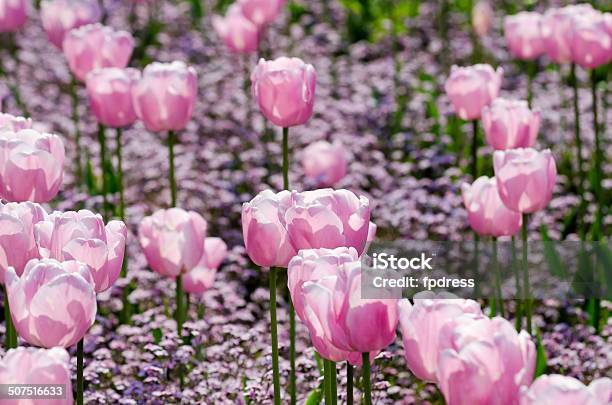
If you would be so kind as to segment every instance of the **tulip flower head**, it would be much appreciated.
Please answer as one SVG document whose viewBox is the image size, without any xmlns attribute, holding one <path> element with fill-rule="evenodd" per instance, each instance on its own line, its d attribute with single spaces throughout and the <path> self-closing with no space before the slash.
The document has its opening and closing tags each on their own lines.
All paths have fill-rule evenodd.
<svg viewBox="0 0 612 405">
<path fill-rule="evenodd" d="M 8 130 L 16 132 L 25 129 L 32 129 L 32 119 L 18 116 L 14 116 L 10 114 L 4 113 L 0 113 L 0 132 Z"/>
<path fill-rule="evenodd" d="M 440 332 L 443 327 L 457 317 L 467 313 L 479 315 L 481 311 L 480 306 L 475 300 L 465 300 L 443 295 L 437 295 L 431 292 L 422 292 L 414 295 L 414 304 L 405 298 L 398 303 L 400 329 L 402 334 L 406 362 L 411 371 L 420 379 L 431 382 L 437 382 L 437 371 L 439 350 L 438 343 Z"/>
<path fill-rule="evenodd" d="M 533 213 L 545 207 L 551 199 L 556 179 L 557 171 L 554 158 L 549 150 L 540 151 L 530 148 L 524 149 L 513 149 L 505 151 L 494 151 L 494 169 L 500 198 L 509 209 L 523 213 Z"/>
<path fill-rule="evenodd" d="M 553 405 L 557 404 L 572 405 L 591 405 L 608 404 L 612 403 L 612 379 L 605 377 L 594 380 L 587 386 L 573 377 L 556 374 L 551 375 L 543 375 L 537 378 L 529 388 L 522 386 L 520 401 L 520 405 Z"/>
<path fill-rule="evenodd" d="M 147 130 L 155 132 L 184 129 L 191 118 L 195 105 L 198 84 L 195 68 L 187 67 L 183 62 L 175 61 L 171 63 L 163 63 L 155 62 L 145 67 L 142 77 L 136 85 L 133 91 L 133 101 L 136 114 L 143 122 Z"/>
<path fill-rule="evenodd" d="M 272 61 L 260 60 L 251 76 L 253 97 L 257 102 L 263 115 L 274 124 L 282 128 L 301 125 L 308 121 L 313 113 L 316 82 L 316 71 L 312 65 L 304 63 L 301 59 L 281 57 Z"/>
<path fill-rule="evenodd" d="M 227 14 L 223 17 L 219 16 L 213 16 L 212 24 L 217 34 L 224 42 L 230 51 L 239 54 L 251 53 L 257 51 L 259 43 L 259 31 L 257 26 L 242 14 L 240 7 L 235 4 L 229 7 Z"/>
<path fill-rule="evenodd" d="M 500 150 L 532 147 L 535 143 L 540 126 L 540 112 L 530 110 L 527 101 L 510 100 L 502 98 L 498 98 L 493 101 L 491 106 L 484 107 L 482 113 L 482 121 L 487 142 L 496 150 Z"/>
<path fill-rule="evenodd" d="M 35 232 L 41 256 L 61 261 L 76 260 L 88 266 L 95 284 L 95 292 L 101 292 L 110 288 L 119 277 L 123 261 L 127 236 L 127 228 L 123 222 L 114 220 L 105 225 L 102 216 L 86 210 L 62 212 L 57 211 L 49 215 L 46 220 L 36 224 Z"/>
<path fill-rule="evenodd" d="M 109 27 L 97 23 L 83 26 L 79 28 L 71 30 L 66 36 L 63 43 L 63 51 L 72 72 L 80 81 L 85 82 L 88 73 L 98 68 L 113 67 L 124 68 L 128 65 L 134 46 L 134 39 L 127 31 L 116 31 Z"/>
<path fill-rule="evenodd" d="M 342 144 L 336 142 L 332 144 L 326 141 L 319 141 L 309 145 L 304 149 L 302 157 L 302 165 L 304 170 L 305 176 L 313 182 L 319 187 L 332 187 L 346 175 L 347 167 L 346 151 Z"/>
<path fill-rule="evenodd" d="M 144 218 L 139 225 L 139 241 L 151 269 L 163 276 L 174 278 L 180 274 L 184 274 L 194 269 L 200 264 L 204 251 L 207 223 L 198 213 L 177 208 L 157 210 L 153 215 Z"/>
<path fill-rule="evenodd" d="M 517 403 L 521 387 L 528 386 L 531 382 L 534 374 L 536 354 L 535 345 L 528 334 L 524 331 L 517 333 L 512 324 L 502 317 L 496 317 L 491 319 L 481 314 L 464 314 L 453 319 L 442 327 L 438 343 L 439 348 L 437 370 L 438 385 L 448 405 L 466 404 L 477 405 L 487 405 L 492 403 L 507 404 Z"/>
<path fill-rule="evenodd" d="M 586 12 L 578 14 L 574 17 L 571 31 L 571 38 L 570 45 L 573 61 L 585 69 L 593 69 L 606 64 L 612 61 L 612 35 L 611 31 L 612 23 L 612 15 L 608 13 L 605 14 L 597 12 Z"/>
<path fill-rule="evenodd" d="M 204 242 L 204 252 L 197 266 L 183 275 L 183 287 L 186 292 L 192 294 L 201 294 L 212 287 L 218 269 L 227 254 L 227 246 L 222 239 L 215 237 L 207 237 Z"/>
<path fill-rule="evenodd" d="M 242 14 L 256 25 L 261 28 L 266 25 L 273 22 L 277 18 L 285 4 L 286 0 L 238 0 L 237 4 L 241 10 Z"/>
<path fill-rule="evenodd" d="M 29 0 L 0 0 L 0 33 L 13 32 L 21 28 L 25 23 L 27 19 L 27 13 L 29 5 Z"/>
<path fill-rule="evenodd" d="M 46 32 L 49 41 L 57 48 L 61 50 L 66 34 L 73 29 L 100 21 L 102 14 L 97 0 L 42 0 L 40 7 L 40 13 L 43 27 Z"/>
<path fill-rule="evenodd" d="M 40 257 L 34 231 L 34 228 L 36 224 L 46 219 L 47 215 L 45 211 L 39 204 L 28 202 L 22 203 L 11 203 L 4 205 L 0 203 L 0 284 L 4 284 L 5 273 L 11 266 L 19 277 L 20 276 L 29 260 Z"/>
<path fill-rule="evenodd" d="M 0 197 L 6 201 L 17 202 L 31 201 L 40 203 L 49 201 L 56 196 L 63 181 L 65 151 L 63 142 L 59 136 L 46 133 L 41 133 L 32 129 L 25 129 L 14 132 L 0 130 Z"/>
<path fill-rule="evenodd" d="M 130 68 L 123 69 L 110 67 L 94 70 L 87 75 L 86 85 L 91 109 L 98 122 L 108 127 L 119 128 L 125 127 L 134 123 L 137 118 L 133 107 L 132 94 L 133 89 L 140 77 L 140 71 Z"/>
<path fill-rule="evenodd" d="M 480 118 L 483 107 L 490 105 L 499 93 L 503 76 L 503 70 L 500 66 L 495 71 L 490 65 L 484 64 L 478 64 L 467 67 L 461 67 L 453 66 L 450 75 L 445 84 L 445 91 L 451 102 L 456 113 L 461 118 L 465 120 L 474 120 Z"/>
<path fill-rule="evenodd" d="M 493 10 L 489 2 L 485 0 L 479 0 L 475 5 L 472 11 L 472 25 L 475 32 L 478 36 L 482 37 L 486 35 L 490 30 L 492 26 L 494 15 Z"/>
<path fill-rule="evenodd" d="M 36 400 L 31 402 L 58 405 L 72 405 L 73 401 L 70 368 L 70 355 L 64 348 L 56 347 L 49 349 L 43 349 L 31 347 L 19 347 L 17 348 L 8 350 L 5 355 L 0 361 L 0 380 L 4 384 L 36 384 L 63 385 L 65 395 L 61 398 L 50 400 Z M 16 400 L 15 402 L 11 401 L 3 401 L 3 404 L 21 404 L 26 402 Z"/>
<path fill-rule="evenodd" d="M 97 309 L 94 281 L 87 266 L 77 261 L 58 262 L 52 259 L 33 259 L 27 264 L 20 278 L 11 267 L 6 274 L 6 285 L 13 323 L 19 335 L 30 344 L 41 347 L 50 348 L 58 346 L 69 347 L 81 340 L 94 321 Z"/>
<path fill-rule="evenodd" d="M 541 31 L 542 15 L 536 12 L 521 12 L 517 14 L 505 17 L 504 24 L 504 31 L 507 44 L 512 55 L 516 58 L 522 60 L 534 60 L 544 53 L 545 49 Z"/>
</svg>

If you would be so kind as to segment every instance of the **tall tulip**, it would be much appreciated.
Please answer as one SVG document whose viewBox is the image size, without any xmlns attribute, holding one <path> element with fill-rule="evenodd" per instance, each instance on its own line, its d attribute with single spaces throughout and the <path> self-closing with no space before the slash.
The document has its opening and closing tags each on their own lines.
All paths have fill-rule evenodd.
<svg viewBox="0 0 612 405">
<path fill-rule="evenodd" d="M 413 305 L 405 298 L 398 303 L 400 331 L 401 330 L 407 366 L 419 379 L 431 382 L 437 382 L 437 371 L 439 352 L 438 342 L 441 329 L 456 318 L 466 313 L 481 315 L 480 305 L 474 300 L 457 299 L 456 297 L 447 297 L 429 292 L 423 292 L 415 295 Z"/>
<path fill-rule="evenodd" d="M 587 386 L 573 377 L 556 374 L 550 375 L 543 375 L 536 379 L 530 387 L 522 387 L 520 399 L 520 405 L 553 405 L 557 404 L 572 405 L 589 405 L 608 404 L 612 402 L 612 379 L 605 377 L 594 380 Z"/>
<path fill-rule="evenodd" d="M 62 49 L 63 41 L 66 34 L 71 30 L 85 25 L 94 23 L 100 20 L 102 13 L 96 0 L 43 0 L 41 3 L 41 9 L 40 13 L 43 27 L 46 32 L 49 41 L 58 49 Z"/>
<path fill-rule="evenodd" d="M 0 361 L 0 380 L 4 384 L 37 384 L 62 385 L 64 392 L 57 399 L 37 400 L 31 402 L 52 405 L 73 405 L 73 399 L 70 368 L 70 356 L 64 348 L 56 347 L 49 349 L 43 349 L 31 347 L 21 347 L 14 349 L 8 350 L 5 355 Z M 26 400 L 3 400 L 2 404 L 23 404 Z"/>
<path fill-rule="evenodd" d="M 244 15 L 261 29 L 264 26 L 274 21 L 280 13 L 287 0 L 238 0 L 237 4 Z"/>
<path fill-rule="evenodd" d="M 29 0 L 0 0 L 0 32 L 4 33 L 17 31 L 19 29 L 24 25 L 27 19 L 27 12 L 29 5 Z"/>
<path fill-rule="evenodd" d="M 243 15 L 240 7 L 235 4 L 228 9 L 227 14 L 223 17 L 215 15 L 212 21 L 213 26 L 219 37 L 220 37 L 231 52 L 239 54 L 247 54 L 257 51 L 259 43 L 259 33 L 258 26 Z"/>
<path fill-rule="evenodd" d="M 302 157 L 302 164 L 306 177 L 316 184 L 317 187 L 332 187 L 346 175 L 347 165 L 346 152 L 344 146 L 337 142 L 331 143 L 324 141 L 319 141 L 309 145 L 304 149 Z"/>
<path fill-rule="evenodd" d="M 10 131 L 0 131 L 0 197 L 8 201 L 19 202 L 29 201 L 41 203 L 50 201 L 56 196 L 63 181 L 64 161 L 65 155 L 64 144 L 59 136 L 46 133 L 41 133 L 32 129 L 24 129 L 16 132 Z"/>
<path fill-rule="evenodd" d="M 169 174 L 171 193 L 171 207 L 175 207 L 177 200 L 176 181 L 174 175 L 174 145 L 176 136 L 175 132 L 184 129 L 191 118 L 195 105 L 198 84 L 196 70 L 192 67 L 187 67 L 182 61 L 175 61 L 171 63 L 163 63 L 155 62 L 145 67 L 141 78 L 133 89 L 133 101 L 136 114 L 143 122 L 147 130 L 155 132 L 168 131 L 169 166 Z"/>
<path fill-rule="evenodd" d="M 498 150 L 532 147 L 535 143 L 540 126 L 540 112 L 531 110 L 526 101 L 513 100 L 501 98 L 497 98 L 493 102 L 491 106 L 484 107 L 482 113 L 482 121 L 486 139 L 490 146 Z"/>
<path fill-rule="evenodd" d="M 520 388 L 530 384 L 534 374 L 536 354 L 535 346 L 530 337 L 524 330 L 518 333 L 508 321 L 501 317 L 489 318 L 483 315 L 466 314 L 457 317 L 443 327 L 440 332 L 437 371 L 438 384 L 448 405 L 466 404 L 477 405 L 484 405 L 492 403 L 509 404 L 518 402 Z"/>
</svg>

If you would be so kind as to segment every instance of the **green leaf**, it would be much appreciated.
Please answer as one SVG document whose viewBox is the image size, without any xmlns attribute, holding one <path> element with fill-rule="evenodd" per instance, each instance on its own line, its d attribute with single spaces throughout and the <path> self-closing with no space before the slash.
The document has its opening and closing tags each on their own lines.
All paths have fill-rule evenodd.
<svg viewBox="0 0 612 405">
<path fill-rule="evenodd" d="M 544 257 L 552 274 L 565 280 L 567 278 L 568 272 L 566 266 L 559 256 L 549 236 L 547 227 L 543 224 L 540 228 L 541 237 L 543 242 L 543 251 Z"/>
<path fill-rule="evenodd" d="M 308 396 L 304 404 L 305 405 L 316 405 L 320 404 L 322 397 L 322 391 L 318 388 L 313 390 L 312 390 Z"/>
<path fill-rule="evenodd" d="M 157 344 L 159 344 L 162 338 L 162 333 L 161 329 L 157 328 L 156 328 L 152 330 L 152 334 L 154 339 L 154 343 Z"/>
<path fill-rule="evenodd" d="M 545 373 L 547 368 L 547 358 L 546 353 L 543 346 L 541 336 L 539 329 L 536 331 L 537 341 L 537 346 L 536 344 L 537 352 L 536 363 L 534 379 Z"/>
</svg>

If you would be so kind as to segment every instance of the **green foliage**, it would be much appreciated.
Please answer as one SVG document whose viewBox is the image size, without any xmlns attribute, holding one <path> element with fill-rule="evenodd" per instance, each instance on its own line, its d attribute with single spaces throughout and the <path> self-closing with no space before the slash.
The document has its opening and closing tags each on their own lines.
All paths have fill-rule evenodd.
<svg viewBox="0 0 612 405">
<path fill-rule="evenodd" d="M 545 373 L 547 368 L 547 356 L 542 343 L 541 335 L 539 330 L 536 331 L 537 339 L 537 345 L 536 343 L 537 352 L 535 372 L 534 379 Z"/>
</svg>

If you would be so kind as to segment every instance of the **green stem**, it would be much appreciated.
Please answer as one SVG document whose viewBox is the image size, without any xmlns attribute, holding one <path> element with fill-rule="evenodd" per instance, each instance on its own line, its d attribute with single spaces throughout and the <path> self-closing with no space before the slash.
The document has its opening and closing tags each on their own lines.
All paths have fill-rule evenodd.
<svg viewBox="0 0 612 405">
<path fill-rule="evenodd" d="M 537 73 L 537 62 L 533 61 L 527 61 L 527 72 L 528 77 L 527 88 L 527 100 L 529 108 L 531 108 L 533 103 L 533 84 L 535 77 Z"/>
<path fill-rule="evenodd" d="M 477 153 L 478 149 L 478 120 L 472 120 L 473 131 L 472 146 L 471 150 L 472 160 L 471 172 L 472 176 L 472 181 L 475 181 L 478 177 L 478 163 L 477 159 L 478 159 Z"/>
<path fill-rule="evenodd" d="M 122 153 L 122 129 L 117 127 L 116 132 L 116 147 L 117 169 L 117 179 L 119 191 L 119 216 L 125 223 L 125 200 L 124 191 L 123 176 Z"/>
<path fill-rule="evenodd" d="M 362 355 L 363 386 L 363 400 L 366 405 L 372 405 L 371 384 L 370 358 L 369 353 L 365 352 Z"/>
<path fill-rule="evenodd" d="M 516 305 L 515 312 L 515 329 L 520 332 L 522 325 L 522 307 L 520 297 L 522 296 L 521 292 L 520 277 L 517 264 L 516 241 L 515 236 L 512 236 L 512 243 L 511 247 L 512 255 L 512 268 L 514 269 L 515 281 L 516 294 L 515 305 Z"/>
<path fill-rule="evenodd" d="M 352 365 L 347 361 L 347 404 L 353 404 L 353 374 L 354 370 Z"/>
<path fill-rule="evenodd" d="M 498 251 L 497 240 L 495 237 L 492 242 L 493 251 L 492 252 L 492 257 L 493 265 L 495 273 L 496 286 L 497 304 L 498 310 L 501 316 L 505 318 L 505 314 L 504 303 L 501 286 L 501 277 L 498 260 Z"/>
<path fill-rule="evenodd" d="M 75 136 L 74 140 L 75 144 L 76 162 L 76 171 L 75 175 L 77 184 L 81 183 L 83 179 L 83 172 L 81 154 L 81 139 L 80 124 L 78 110 L 77 79 L 71 74 L 70 92 L 71 96 L 72 108 L 72 119 L 74 124 L 75 130 Z"/>
<path fill-rule="evenodd" d="M 174 131 L 170 130 L 168 133 L 168 141 L 169 163 L 169 178 L 171 193 L 171 207 L 176 207 L 177 201 L 177 189 L 175 175 L 174 150 L 174 145 L 176 141 L 176 135 Z"/>
<path fill-rule="evenodd" d="M 83 373 L 84 367 L 84 339 L 81 339 L 77 344 L 77 396 L 76 401 L 77 405 L 83 405 L 84 401 L 83 399 L 84 385 Z"/>
<path fill-rule="evenodd" d="M 323 361 L 324 373 L 324 391 L 325 405 L 332 405 L 331 396 L 331 386 L 330 369 L 328 360 L 324 359 Z"/>
<path fill-rule="evenodd" d="M 574 130 L 575 142 L 578 168 L 577 191 L 580 199 L 580 203 L 576 221 L 579 236 L 582 241 L 584 237 L 584 213 L 586 205 L 584 189 L 583 183 L 585 178 L 584 167 L 584 162 L 582 154 L 582 142 L 580 134 L 580 116 L 579 103 L 578 86 L 576 74 L 576 67 L 575 63 L 571 63 L 570 79 L 573 89 Z"/>
<path fill-rule="evenodd" d="M 528 214 L 524 213 L 523 215 L 522 232 L 522 261 L 523 273 L 524 303 L 526 318 L 526 329 L 529 334 L 531 334 L 532 310 L 530 294 L 529 279 L 528 250 L 527 240 L 528 230 L 528 221 L 529 219 Z"/>
<path fill-rule="evenodd" d="M 327 362 L 329 381 L 329 396 L 330 404 L 335 405 L 337 404 L 337 374 L 336 363 L 330 360 L 325 360 L 326 364 Z"/>
<path fill-rule="evenodd" d="M 104 218 L 108 220 L 108 201 L 107 197 L 108 189 L 106 171 L 106 144 L 105 127 L 101 124 L 99 124 L 98 129 L 98 139 L 100 151 L 100 162 L 102 185 L 103 206 L 103 210 Z"/>
<path fill-rule="evenodd" d="M 283 177 L 284 189 L 287 190 L 289 189 L 288 166 L 289 160 L 288 142 L 288 138 L 289 128 L 285 127 L 283 130 Z"/>
<path fill-rule="evenodd" d="M 276 290 L 277 268 L 273 266 L 270 270 L 269 290 L 270 298 L 270 313 L 272 348 L 273 383 L 274 385 L 274 405 L 281 405 L 280 383 L 279 360 L 277 328 L 276 309 Z"/>
<path fill-rule="evenodd" d="M 8 298 L 8 291 L 5 286 L 4 297 L 4 314 L 5 318 L 6 340 L 6 345 L 7 349 L 16 348 L 18 345 L 17 333 L 12 322 Z"/>
<path fill-rule="evenodd" d="M 175 319 L 177 323 L 177 332 L 180 338 L 182 330 L 183 323 L 184 305 L 184 291 L 182 285 L 182 276 L 180 273 L 176 278 L 176 302 Z"/>
<path fill-rule="evenodd" d="M 603 229 L 603 204 L 604 206 L 601 183 L 603 176 L 602 167 L 602 152 L 599 125 L 597 87 L 597 79 L 595 71 L 593 69 L 590 74 L 591 78 L 591 85 L 593 117 L 593 124 L 595 144 L 595 153 L 594 160 L 596 180 L 594 193 L 596 197 L 597 203 L 596 226 L 595 225 L 596 232 L 593 236 L 593 240 L 599 240 Z"/>
</svg>

